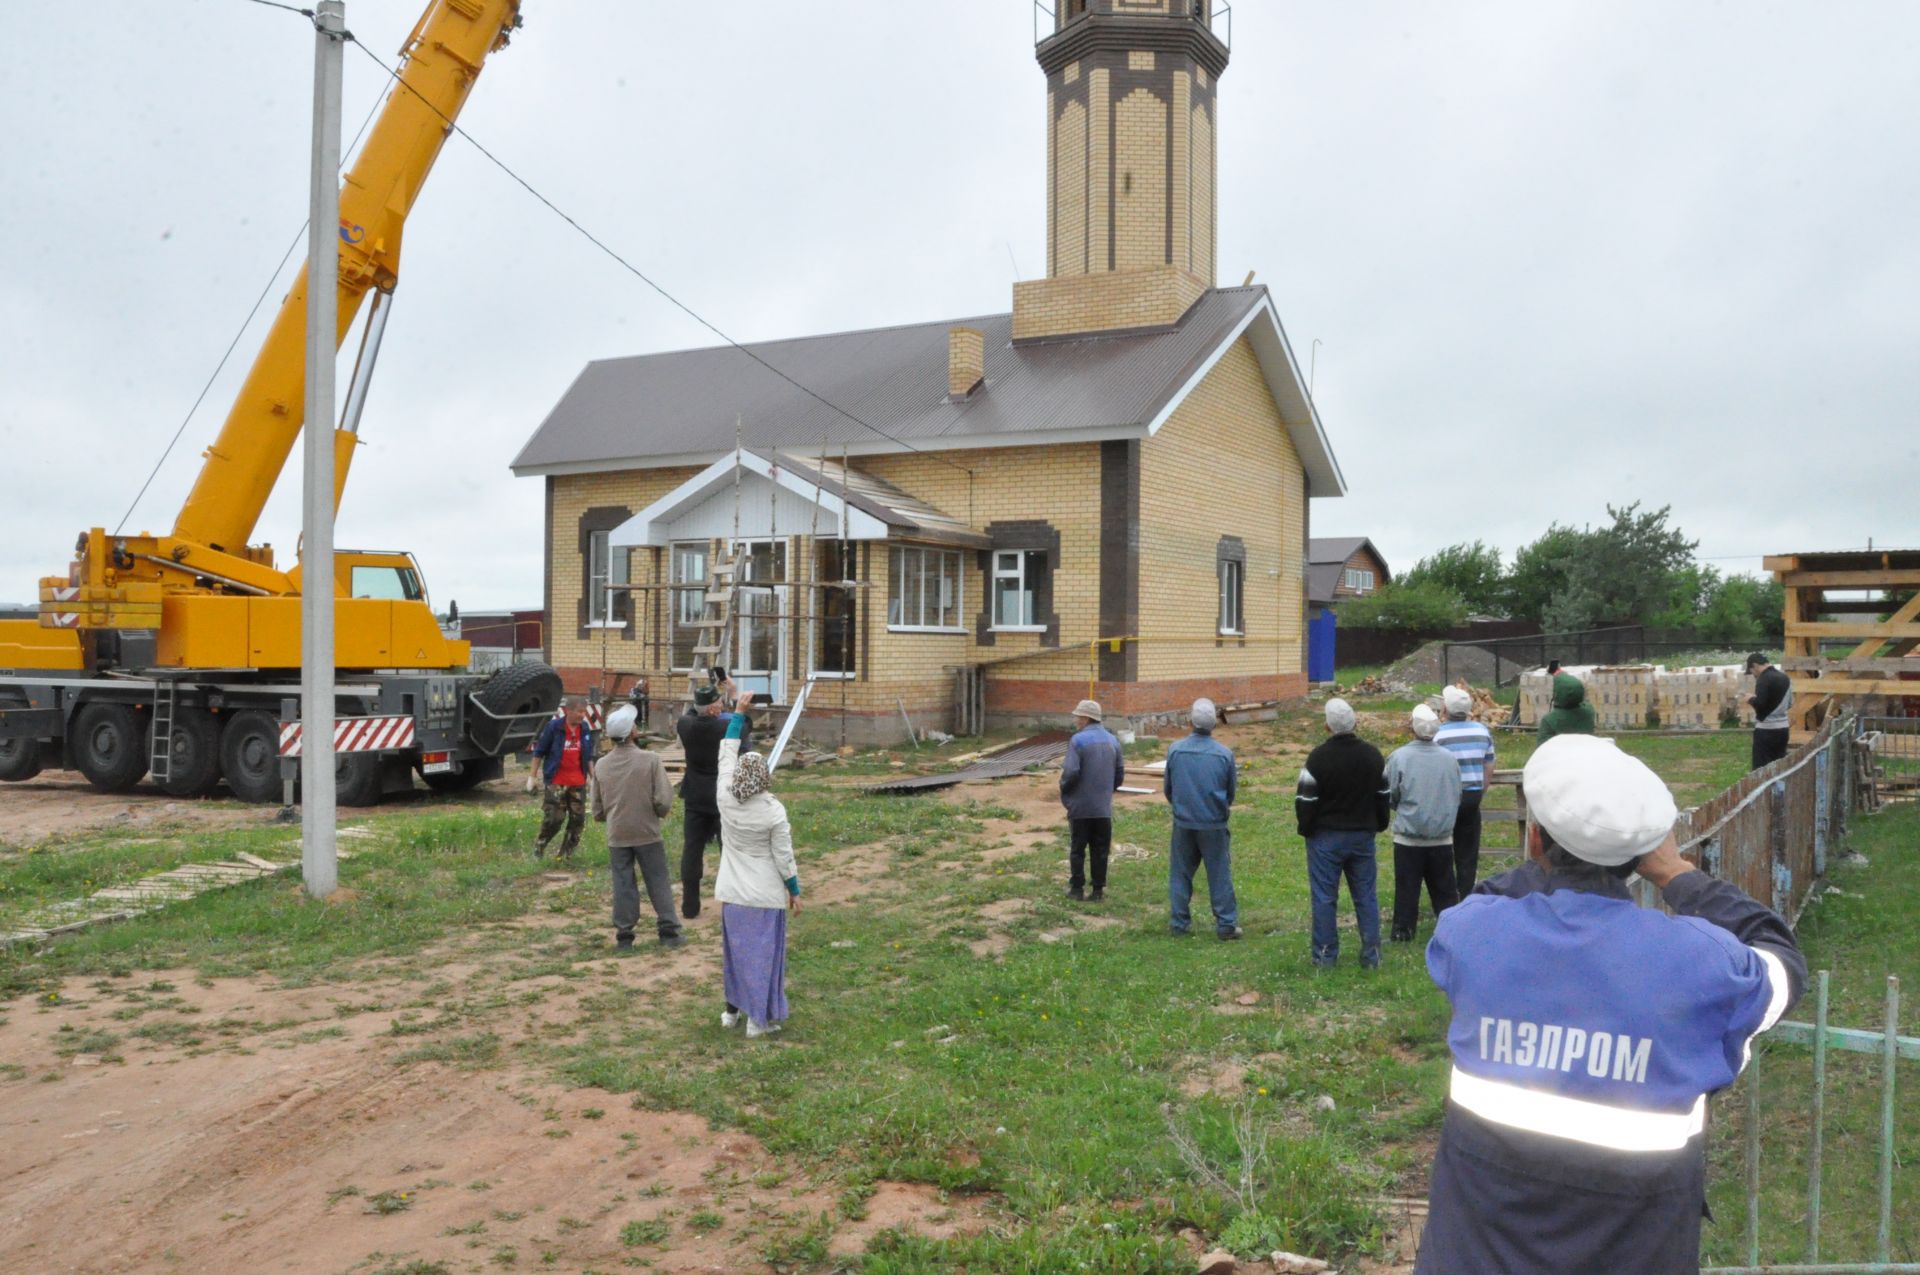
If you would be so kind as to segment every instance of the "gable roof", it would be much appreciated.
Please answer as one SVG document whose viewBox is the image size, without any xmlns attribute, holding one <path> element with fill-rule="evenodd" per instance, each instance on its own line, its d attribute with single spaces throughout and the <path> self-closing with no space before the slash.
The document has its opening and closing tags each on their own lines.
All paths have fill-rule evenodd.
<svg viewBox="0 0 1920 1275">
<path fill-rule="evenodd" d="M 1379 582 L 1385 584 L 1391 577 L 1384 558 L 1365 536 L 1308 539 L 1306 586 L 1308 602 L 1327 603 L 1334 600 L 1345 563 L 1363 547 L 1370 551 L 1388 578 Z"/>
<path fill-rule="evenodd" d="M 861 455 L 1150 437 L 1241 335 L 1247 334 L 1308 476 L 1310 496 L 1344 495 L 1344 481 L 1266 289 L 1257 286 L 1208 290 L 1175 325 L 1158 329 L 1013 343 L 1010 313 L 750 344 L 747 348 L 806 390 L 726 346 L 595 361 L 587 365 L 511 463 L 516 475 L 549 475 L 710 463 L 733 454 L 737 421 L 744 445 L 764 451 Z M 947 393 L 948 333 L 955 326 L 975 327 L 985 334 L 985 384 L 965 399 Z"/>
<path fill-rule="evenodd" d="M 1344 563 L 1363 546 L 1372 549 L 1370 540 L 1365 537 L 1341 537 L 1337 538 L 1313 538 L 1308 541 L 1308 562 L 1315 564 Z M 1373 556 L 1384 564 L 1384 559 L 1375 548 Z"/>
</svg>

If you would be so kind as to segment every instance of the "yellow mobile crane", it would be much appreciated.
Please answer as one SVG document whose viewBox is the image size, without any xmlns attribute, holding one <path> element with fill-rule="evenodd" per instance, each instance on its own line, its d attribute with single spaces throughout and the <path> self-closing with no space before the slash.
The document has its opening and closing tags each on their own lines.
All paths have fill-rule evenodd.
<svg viewBox="0 0 1920 1275">
<path fill-rule="evenodd" d="M 37 617 L 0 619 L 0 780 L 23 781 L 49 765 L 76 768 L 98 789 L 124 791 L 149 773 L 171 795 L 206 794 L 221 780 L 241 799 L 268 802 L 282 793 L 282 759 L 299 738 L 292 707 L 301 659 L 301 570 L 278 568 L 271 545 L 248 543 L 303 426 L 307 276 L 303 269 L 283 304 L 169 535 L 84 532 L 66 574 L 42 579 Z M 341 803 L 370 805 L 387 790 L 410 786 L 416 768 L 434 787 L 461 788 L 501 773 L 500 757 L 551 715 L 561 691 L 558 675 L 542 664 L 520 664 L 484 679 L 468 672 L 468 644 L 443 636 L 411 554 L 339 551 L 334 566 Z M 336 509 L 352 461 L 360 415 L 396 281 L 404 222 L 483 65 L 519 25 L 520 0 L 431 0 L 402 49 L 403 68 L 341 190 L 337 343 L 369 297 L 372 301 L 342 423 L 335 429 Z"/>
</svg>

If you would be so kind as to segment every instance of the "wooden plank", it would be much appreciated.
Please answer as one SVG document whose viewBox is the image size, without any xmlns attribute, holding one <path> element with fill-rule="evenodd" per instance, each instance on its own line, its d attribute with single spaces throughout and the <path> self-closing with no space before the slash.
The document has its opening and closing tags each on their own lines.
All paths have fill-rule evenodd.
<svg viewBox="0 0 1920 1275">
<path fill-rule="evenodd" d="M 1828 696 L 1835 695 L 1861 695 L 1920 696 L 1920 681 L 1882 680 L 1824 677 L 1817 679 L 1791 679 L 1796 694 Z"/>
<path fill-rule="evenodd" d="M 1915 624 L 1916 617 L 1920 617 L 1920 592 L 1918 592 L 1885 621 L 1886 628 L 1910 628 L 1911 631 L 1888 635 L 1903 637 L 1920 637 L 1920 624 Z M 1867 657 L 1875 654 L 1883 639 L 1871 638 L 1861 643 L 1852 653 L 1852 657 Z"/>
<path fill-rule="evenodd" d="M 292 865 L 286 864 L 281 864 L 244 852 L 239 852 L 235 857 L 267 872 L 279 872 Z"/>
<path fill-rule="evenodd" d="M 1857 673 L 1883 674 L 1912 673 L 1920 676 L 1920 659 L 1894 658 L 1828 658 L 1817 657 L 1783 657 L 1779 665 L 1788 671 L 1814 671 L 1832 674 Z"/>
<path fill-rule="evenodd" d="M 1878 588 L 1920 585 L 1920 568 L 1896 568 L 1894 569 L 1819 571 L 1788 571 L 1781 576 L 1781 583 L 1787 588 Z"/>
<path fill-rule="evenodd" d="M 1786 626 L 1786 635 L 1790 638 L 1816 639 L 1827 638 L 1848 640 L 1871 639 L 1882 642 L 1906 638 L 1920 638 L 1920 624 L 1891 621 L 1883 623 L 1851 622 L 1798 622 L 1789 620 Z M 1864 656 L 1870 652 L 1855 652 Z"/>
<path fill-rule="evenodd" d="M 1768 555 L 1763 558 L 1763 569 L 1778 575 L 1797 570 L 1800 555 Z"/>
</svg>

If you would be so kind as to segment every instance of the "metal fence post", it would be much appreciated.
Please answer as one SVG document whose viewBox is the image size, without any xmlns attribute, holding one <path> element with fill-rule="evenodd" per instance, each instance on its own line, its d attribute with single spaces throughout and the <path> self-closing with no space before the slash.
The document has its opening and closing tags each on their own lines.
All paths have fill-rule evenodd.
<svg viewBox="0 0 1920 1275">
<path fill-rule="evenodd" d="M 1889 975 L 1887 981 L 1885 1036 L 1882 1057 L 1882 1079 L 1883 1085 L 1881 1153 L 1879 1171 L 1879 1216 L 1876 1243 L 1876 1261 L 1883 1263 L 1890 1261 L 1892 1207 L 1892 1178 L 1894 1147 L 1895 1090 L 1900 992 L 1898 976 Z"/>
<path fill-rule="evenodd" d="M 1811 1264 L 1819 1262 L 1822 1182 L 1822 1164 L 1824 1121 L 1825 1072 L 1828 1020 L 1829 971 L 1821 970 L 1817 975 L 1815 990 L 1815 1033 L 1812 1068 L 1813 1082 L 1812 1137 L 1809 1159 L 1809 1195 L 1807 1263 Z"/>
<path fill-rule="evenodd" d="M 1748 1087 L 1745 1138 L 1745 1164 L 1747 1219 L 1747 1263 L 1753 1267 L 1759 1264 L 1760 1240 L 1759 1175 L 1760 1126 L 1759 1053 L 1750 1055 L 1746 1076 Z"/>
</svg>

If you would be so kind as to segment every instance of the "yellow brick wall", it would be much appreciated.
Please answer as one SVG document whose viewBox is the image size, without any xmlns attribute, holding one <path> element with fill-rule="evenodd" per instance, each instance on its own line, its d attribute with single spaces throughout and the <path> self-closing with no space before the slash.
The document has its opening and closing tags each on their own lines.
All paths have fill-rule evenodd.
<svg viewBox="0 0 1920 1275">
<path fill-rule="evenodd" d="M 599 668 L 603 655 L 602 634 L 595 629 L 585 641 L 578 637 L 578 607 L 586 564 L 579 550 L 579 521 L 586 509 L 621 505 L 638 513 L 700 471 L 689 467 L 555 477 L 550 541 L 552 558 L 548 565 L 551 656 L 555 667 Z M 651 611 L 650 594 L 635 591 L 631 601 L 639 623 L 605 632 L 604 650 L 609 667 L 629 671 L 641 669 L 653 632 L 645 625 Z M 636 583 L 652 582 L 650 550 L 632 550 L 629 579 Z"/>
<path fill-rule="evenodd" d="M 1098 331 L 1172 325 L 1207 289 L 1202 279 L 1172 266 L 1158 266 L 1116 273 L 1095 273 L 1019 282 L 1014 285 L 1013 336 L 1015 340 Z"/>
<path fill-rule="evenodd" d="M 1247 338 L 1241 337 L 1141 452 L 1141 646 L 1138 668 L 1141 680 L 1301 672 L 1304 666 L 1302 621 L 1306 478 Z M 1246 643 L 1218 636 L 1217 546 L 1224 535 L 1239 536 L 1246 548 L 1244 596 Z"/>
<path fill-rule="evenodd" d="M 1118 133 L 1116 149 L 1117 174 L 1114 243 L 1116 270 L 1123 271 L 1139 270 L 1167 264 L 1167 105 L 1143 87 L 1133 91 L 1119 102 L 1116 111 Z"/>
</svg>

